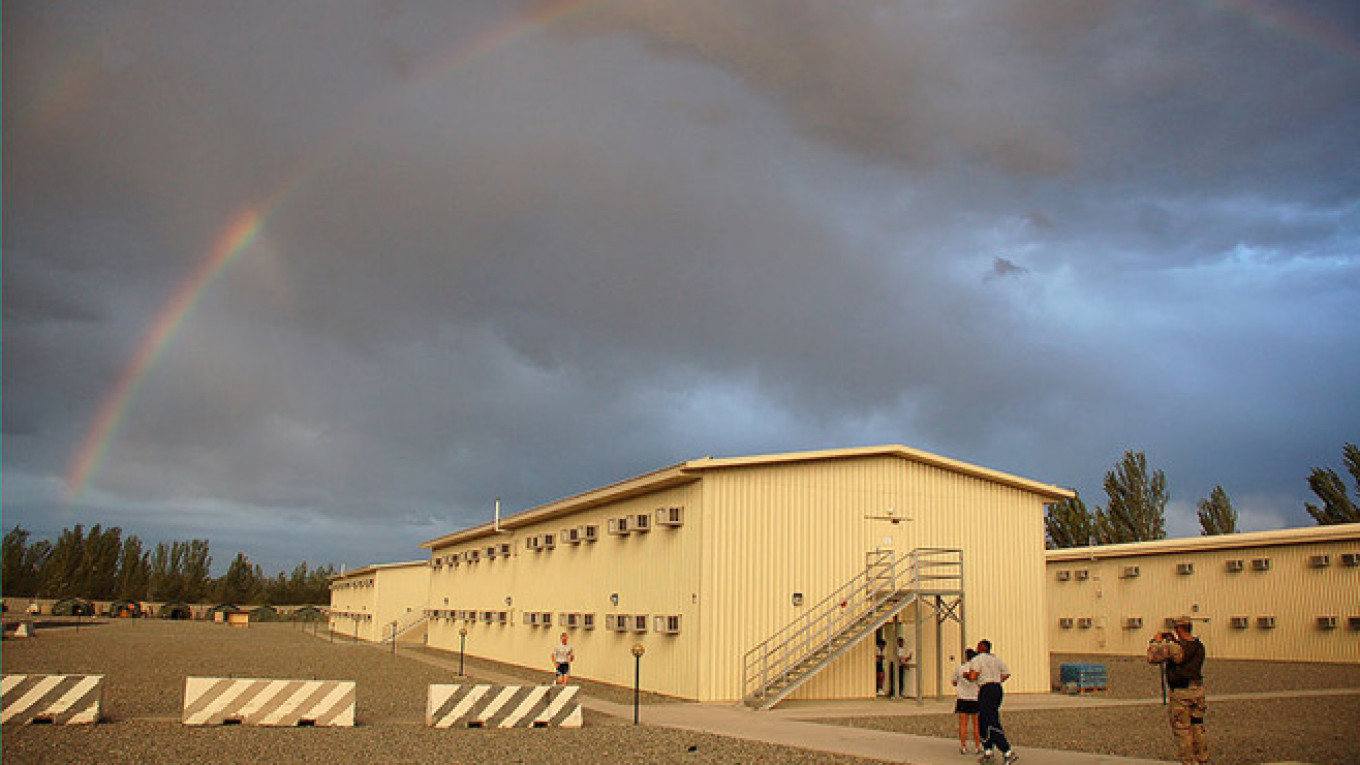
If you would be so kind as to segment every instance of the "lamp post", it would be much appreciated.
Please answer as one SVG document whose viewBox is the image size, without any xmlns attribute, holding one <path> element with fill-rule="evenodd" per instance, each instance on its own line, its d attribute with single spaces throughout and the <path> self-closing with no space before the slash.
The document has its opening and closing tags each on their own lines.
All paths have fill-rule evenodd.
<svg viewBox="0 0 1360 765">
<path fill-rule="evenodd" d="M 464 676 L 464 656 L 466 635 L 468 631 L 465 625 L 459 629 L 460 641 L 460 650 L 459 675 L 460 677 Z"/>
<path fill-rule="evenodd" d="M 640 680 L 640 661 L 645 652 L 644 646 L 640 643 L 636 643 L 631 650 L 632 654 L 635 658 L 634 719 L 635 726 L 639 724 L 639 702 Z"/>
</svg>

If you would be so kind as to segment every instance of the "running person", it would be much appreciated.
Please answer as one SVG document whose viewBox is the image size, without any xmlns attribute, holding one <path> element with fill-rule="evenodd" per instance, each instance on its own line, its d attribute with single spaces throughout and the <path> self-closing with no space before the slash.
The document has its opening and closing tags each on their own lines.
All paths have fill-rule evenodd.
<svg viewBox="0 0 1360 765">
<path fill-rule="evenodd" d="M 977 656 L 969 662 L 965 677 L 979 684 L 979 727 L 982 732 L 983 753 L 979 759 L 980 763 L 992 763 L 994 751 L 1000 749 L 1005 764 L 1010 765 L 1019 759 L 1019 755 L 1013 751 L 1004 733 L 999 712 L 1003 697 L 1002 684 L 1011 677 L 1009 668 L 1000 658 L 991 654 L 991 642 L 984 639 L 977 644 Z"/>
</svg>

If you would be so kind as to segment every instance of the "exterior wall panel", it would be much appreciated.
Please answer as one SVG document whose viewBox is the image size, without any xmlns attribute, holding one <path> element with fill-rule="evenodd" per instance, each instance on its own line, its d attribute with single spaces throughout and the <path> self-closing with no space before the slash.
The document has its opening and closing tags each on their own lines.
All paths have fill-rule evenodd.
<svg viewBox="0 0 1360 765">
<path fill-rule="evenodd" d="M 551 671 L 550 651 L 565 631 L 576 652 L 575 675 L 631 687 L 634 669 L 631 647 L 640 642 L 647 650 L 642 662 L 642 686 L 650 691 L 691 698 L 697 695 L 694 669 L 700 633 L 697 608 L 700 507 L 691 488 L 680 488 L 630 499 L 458 545 L 432 550 L 436 558 L 473 549 L 481 550 L 481 561 L 437 568 L 433 574 L 428 608 L 434 611 L 508 611 L 508 625 L 435 618 L 430 626 L 429 643 L 434 648 L 458 652 L 461 628 L 467 627 L 466 649 L 469 655 Z M 607 534 L 608 519 L 645 513 L 655 522 L 656 508 L 683 506 L 684 524 L 679 527 L 655 526 L 648 532 L 619 537 Z M 607 614 L 647 614 L 648 631 L 619 633 L 606 630 Z M 598 542 L 563 543 L 563 529 L 593 523 L 599 530 Z M 566 628 L 561 621 L 562 613 L 594 613 L 595 629 Z M 681 631 L 676 636 L 655 632 L 655 615 L 680 615 Z M 554 534 L 555 549 L 536 551 L 525 547 L 529 537 Z M 486 546 L 508 542 L 511 556 L 486 559 Z M 526 618 L 529 612 L 551 613 L 551 627 L 531 626 Z"/>
<path fill-rule="evenodd" d="M 1042 500 L 1032 493 L 895 457 L 876 457 L 713 471 L 704 477 L 706 503 L 713 509 L 705 541 L 715 550 L 704 577 L 714 584 L 710 601 L 714 615 L 708 633 L 715 647 L 705 664 L 705 687 L 715 699 L 737 699 L 743 653 L 801 614 L 792 604 L 792 593 L 802 592 L 808 609 L 865 569 L 866 552 L 882 547 L 903 556 L 920 547 L 955 547 L 963 549 L 967 640 L 988 636 L 1015 673 L 1009 687 L 1015 692 L 1047 691 L 1047 649 L 1043 624 Z M 874 649 L 867 641 L 795 693 L 793 698 L 871 697 L 874 693 Z M 949 657 L 960 655 L 958 625 L 948 621 L 941 630 L 943 671 L 937 671 L 934 624 L 927 611 L 923 620 L 921 653 L 916 658 L 926 696 L 937 694 L 940 673 L 947 679 L 953 667 Z M 913 608 L 901 616 L 910 647 L 914 642 Z M 911 519 L 895 524 L 865 518 L 886 515 L 888 509 Z"/>
<path fill-rule="evenodd" d="M 1196 540 L 1248 546 L 1175 549 L 1175 541 L 1096 548 L 1083 559 L 1079 551 L 1050 551 L 1048 566 L 1049 616 L 1047 628 L 1055 652 L 1142 655 L 1151 634 L 1166 629 L 1164 619 L 1181 614 L 1190 615 L 1212 658 L 1360 663 L 1360 626 L 1352 628 L 1349 619 L 1360 616 L 1360 566 L 1343 565 L 1344 553 L 1360 555 L 1360 525 L 1324 531 L 1308 529 L 1233 535 Z M 1318 617 L 1336 617 L 1336 627 L 1319 627 Z M 1254 570 L 1254 559 L 1269 559 L 1270 570 Z M 1314 567 L 1312 557 L 1329 555 L 1328 566 Z M 1194 573 L 1179 573 L 1178 565 L 1192 564 Z M 1142 620 L 1142 627 L 1125 626 L 1130 617 Z M 1275 627 L 1261 627 L 1259 619 L 1273 618 Z M 1241 571 L 1229 570 L 1229 561 L 1242 561 Z M 1247 619 L 1247 627 L 1233 626 L 1234 617 Z M 1137 567 L 1137 576 L 1125 576 L 1128 567 Z M 1071 627 L 1062 627 L 1061 619 L 1073 619 Z M 1079 581 L 1077 571 L 1087 571 L 1087 578 Z M 1091 620 L 1091 627 L 1082 627 L 1082 618 Z M 1059 580 L 1059 572 L 1068 572 L 1066 581 Z"/>
</svg>

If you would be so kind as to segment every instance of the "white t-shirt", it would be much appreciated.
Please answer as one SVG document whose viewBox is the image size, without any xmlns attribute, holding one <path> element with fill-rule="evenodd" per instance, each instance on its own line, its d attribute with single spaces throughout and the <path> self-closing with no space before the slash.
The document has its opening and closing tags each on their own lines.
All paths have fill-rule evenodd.
<svg viewBox="0 0 1360 765">
<path fill-rule="evenodd" d="M 979 653 L 966 665 L 969 671 L 978 671 L 976 682 L 979 686 L 989 683 L 1001 683 L 1003 675 L 1010 676 L 1010 671 L 1006 664 L 1001 659 L 990 653 Z"/>
<path fill-rule="evenodd" d="M 570 663 L 574 652 L 572 647 L 568 644 L 559 644 L 553 648 L 552 656 L 555 662 L 559 664 Z"/>
<path fill-rule="evenodd" d="M 968 680 L 963 673 L 968 671 L 969 665 L 966 663 L 955 668 L 953 676 L 953 680 L 957 688 L 957 698 L 961 700 L 978 700 L 979 686 L 977 682 Z"/>
</svg>

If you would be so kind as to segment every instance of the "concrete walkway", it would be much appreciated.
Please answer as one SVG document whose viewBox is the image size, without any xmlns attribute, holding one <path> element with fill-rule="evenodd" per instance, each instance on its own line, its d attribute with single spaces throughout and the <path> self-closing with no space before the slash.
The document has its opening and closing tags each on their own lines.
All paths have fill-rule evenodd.
<svg viewBox="0 0 1360 765">
<path fill-rule="evenodd" d="M 768 712 L 753 711 L 741 705 L 679 702 L 640 706 L 640 722 L 649 725 L 711 734 L 895 763 L 912 763 L 916 765 L 974 765 L 976 757 L 959 755 L 956 740 L 903 734 L 809 722 L 808 719 L 952 713 L 953 700 L 890 701 L 880 699 L 856 701 L 789 701 Z M 1107 755 L 1019 747 L 1023 765 L 1166 765 L 1160 761 L 1135 759 Z M 1075 698 L 1044 694 L 1029 696 L 1017 694 L 1006 697 L 1007 710 L 1034 708 L 1091 708 L 1094 700 L 1089 696 Z M 581 695 L 581 706 L 595 712 L 632 721 L 633 706 Z M 478 679 L 510 685 L 522 685 L 525 679 L 479 667 L 473 671 Z M 421 651 L 399 650 L 400 654 L 425 663 L 446 668 L 456 667 L 456 662 Z M 1114 701 L 1118 703 L 1138 704 L 1161 703 L 1157 700 Z"/>
<path fill-rule="evenodd" d="M 640 721 L 648 725 L 699 732 L 888 762 L 921 765 L 974 765 L 976 757 L 959 755 L 955 740 L 815 723 L 809 720 L 859 717 L 952 714 L 953 699 L 929 699 L 923 701 L 874 699 L 837 701 L 785 701 L 772 711 L 758 712 L 739 705 L 681 702 L 641 705 Z M 1161 705 L 1161 699 L 1112 699 L 1089 695 L 1071 696 L 1056 694 L 1007 694 L 1005 711 Z M 1017 747 L 1023 765 L 1166 765 L 1166 761 L 1150 760 L 1089 753 L 1021 747 Z M 1360 696 L 1360 688 L 1210 695 L 1209 701 L 1316 696 Z M 582 695 L 580 704 L 588 710 L 632 721 L 633 706 Z M 403 647 L 397 652 L 409 658 L 453 671 L 458 661 Z M 524 685 L 525 679 L 478 666 L 473 672 L 479 680 L 510 685 Z"/>
</svg>

